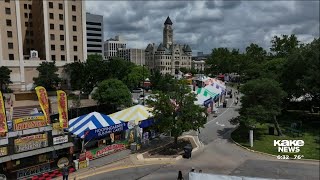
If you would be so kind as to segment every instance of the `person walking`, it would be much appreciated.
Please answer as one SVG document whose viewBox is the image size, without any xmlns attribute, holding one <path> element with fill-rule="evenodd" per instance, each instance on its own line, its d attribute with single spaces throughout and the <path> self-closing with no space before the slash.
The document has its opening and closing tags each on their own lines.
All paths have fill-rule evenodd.
<svg viewBox="0 0 320 180">
<path fill-rule="evenodd" d="M 63 180 L 68 180 L 69 170 L 67 166 L 68 165 L 65 165 L 62 170 Z"/>
<path fill-rule="evenodd" d="M 182 177 L 182 172 L 180 171 L 178 172 L 178 176 L 177 180 L 184 180 L 183 175 Z"/>
</svg>

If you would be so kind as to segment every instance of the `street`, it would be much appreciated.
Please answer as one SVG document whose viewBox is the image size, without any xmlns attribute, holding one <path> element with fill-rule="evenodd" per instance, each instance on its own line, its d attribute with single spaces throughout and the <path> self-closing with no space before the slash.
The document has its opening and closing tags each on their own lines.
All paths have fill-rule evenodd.
<svg viewBox="0 0 320 180">
<path fill-rule="evenodd" d="M 248 151 L 236 145 L 231 141 L 230 136 L 231 132 L 235 129 L 235 126 L 229 123 L 229 119 L 238 115 L 236 110 L 240 105 L 235 106 L 232 100 L 229 100 L 227 108 L 221 108 L 218 117 L 209 119 L 204 128 L 200 130 L 199 138 L 206 146 L 193 154 L 191 159 L 183 159 L 178 161 L 174 164 L 160 165 L 149 165 L 122 169 L 116 170 L 109 172 L 100 174 L 87 178 L 88 180 L 111 179 L 139 179 L 143 180 L 160 179 L 175 179 L 179 170 L 181 170 L 185 179 L 188 179 L 188 173 L 193 167 L 198 171 L 201 169 L 204 173 L 208 173 L 230 175 L 256 177 L 268 178 L 297 179 L 318 179 L 319 175 L 319 162 L 277 160 L 276 157 L 268 156 Z"/>
</svg>

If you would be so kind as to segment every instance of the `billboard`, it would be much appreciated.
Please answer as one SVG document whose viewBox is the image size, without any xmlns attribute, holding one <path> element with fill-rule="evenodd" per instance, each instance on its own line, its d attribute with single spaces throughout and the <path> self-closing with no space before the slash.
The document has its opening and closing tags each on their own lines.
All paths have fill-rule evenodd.
<svg viewBox="0 0 320 180">
<path fill-rule="evenodd" d="M 35 134 L 37 135 L 33 135 L 20 138 L 15 139 L 14 142 L 15 152 L 18 153 L 31 150 L 37 149 L 45 147 L 49 146 L 48 145 L 47 134 Z"/>
<path fill-rule="evenodd" d="M 16 119 L 14 120 L 13 125 L 15 131 L 17 131 L 21 130 L 34 128 L 46 126 L 47 124 L 46 119 L 45 121 L 45 116 L 39 115 L 41 116 L 33 116 L 27 117 Z"/>
</svg>

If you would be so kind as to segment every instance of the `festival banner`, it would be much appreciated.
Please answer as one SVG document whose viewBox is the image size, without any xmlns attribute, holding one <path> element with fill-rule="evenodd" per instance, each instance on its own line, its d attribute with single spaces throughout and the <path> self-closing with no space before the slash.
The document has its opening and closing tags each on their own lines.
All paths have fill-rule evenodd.
<svg viewBox="0 0 320 180">
<path fill-rule="evenodd" d="M 0 132 L 1 134 L 9 132 L 8 131 L 7 122 L 6 113 L 5 106 L 2 93 L 1 92 L 0 90 Z"/>
<path fill-rule="evenodd" d="M 95 149 L 87 151 L 86 150 L 86 154 L 85 152 L 87 158 L 91 160 L 104 156 L 108 155 L 114 152 L 119 151 L 126 149 L 126 144 L 118 143 L 120 144 L 115 144 L 109 145 L 105 147 Z"/>
<path fill-rule="evenodd" d="M 63 128 L 68 128 L 68 115 L 67 100 L 67 96 L 65 92 L 61 90 L 59 90 L 57 91 L 58 105 L 59 117 L 60 127 Z"/>
<path fill-rule="evenodd" d="M 47 93 L 45 88 L 41 86 L 37 86 L 35 89 L 39 100 L 39 103 L 46 119 L 48 125 L 49 124 L 51 123 L 50 118 L 49 107 L 50 109 L 49 104 L 49 102 Z"/>
<path fill-rule="evenodd" d="M 48 143 L 47 134 L 35 134 L 37 135 L 33 135 L 20 138 L 14 140 L 14 142 L 15 152 L 18 153 L 35 149 L 43 148 L 48 146 Z"/>
<path fill-rule="evenodd" d="M 46 126 L 47 124 L 45 118 L 46 117 L 39 115 L 41 116 L 33 116 L 27 117 L 16 119 L 15 119 L 13 123 L 14 129 L 16 131 L 27 129 L 35 128 L 40 127 Z"/>
<path fill-rule="evenodd" d="M 7 147 L 0 147 L 0 157 L 3 156 L 9 155 L 8 154 L 8 152 Z"/>
<path fill-rule="evenodd" d="M 86 131 L 85 140 L 99 139 L 100 138 L 106 137 L 106 136 L 116 132 L 120 132 L 128 129 L 127 123 L 126 122 L 124 123 L 116 124 L 114 125 L 101 128 L 97 129 L 89 130 L 91 131 Z"/>
</svg>

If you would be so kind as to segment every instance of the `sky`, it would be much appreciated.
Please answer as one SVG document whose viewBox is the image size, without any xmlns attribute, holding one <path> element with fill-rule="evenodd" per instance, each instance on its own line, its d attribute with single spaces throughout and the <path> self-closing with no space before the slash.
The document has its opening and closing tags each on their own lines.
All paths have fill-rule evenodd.
<svg viewBox="0 0 320 180">
<path fill-rule="evenodd" d="M 172 19 L 174 32 L 173 41 L 178 44 L 190 44 L 194 55 L 197 52 L 211 53 L 212 49 L 221 47 L 234 48 L 244 51 L 247 46 L 254 42 L 269 51 L 271 38 L 285 34 L 297 34 L 298 40 L 304 43 L 309 43 L 315 38 L 319 37 L 319 1 L 301 0 L 294 0 L 286 1 L 282 0 L 272 1 L 253 0 L 241 1 L 222 0 L 212 1 L 197 0 L 181 1 L 172 1 L 168 0 L 164 1 L 149 0 L 139 1 L 134 0 L 128 1 L 110 1 L 86 0 L 86 11 L 95 14 L 99 14 L 104 16 L 104 32 L 105 40 L 118 35 L 122 36 L 127 43 L 127 47 L 132 48 L 140 48 L 145 49 L 149 43 L 154 43 L 158 44 L 162 42 L 162 37 L 164 22 L 168 15 Z"/>
</svg>

